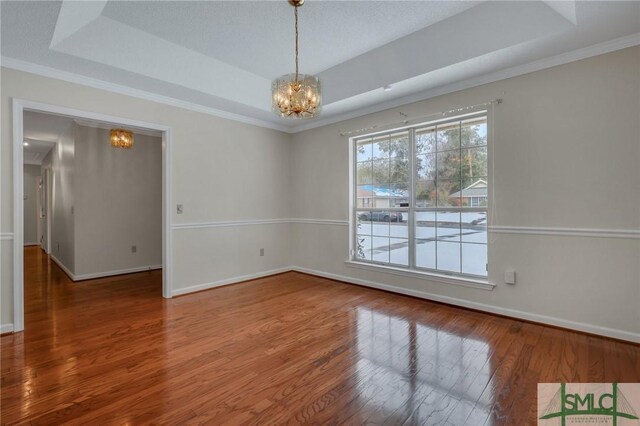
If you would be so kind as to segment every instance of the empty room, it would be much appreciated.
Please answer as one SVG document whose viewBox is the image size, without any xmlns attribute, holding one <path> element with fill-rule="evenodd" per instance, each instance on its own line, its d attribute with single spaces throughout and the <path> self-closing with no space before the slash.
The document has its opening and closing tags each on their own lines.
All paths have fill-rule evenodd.
<svg viewBox="0 0 640 426">
<path fill-rule="evenodd" d="M 297 0 L 245 1 L 0 1 L 0 424 L 77 425 L 299 424 L 478 425 L 640 425 L 640 1 L 361 1 Z"/>
</svg>

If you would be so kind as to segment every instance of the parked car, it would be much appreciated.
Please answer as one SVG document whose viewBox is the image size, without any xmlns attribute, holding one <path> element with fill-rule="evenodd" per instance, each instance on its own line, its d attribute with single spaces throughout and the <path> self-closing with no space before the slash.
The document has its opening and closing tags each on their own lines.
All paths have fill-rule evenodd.
<svg viewBox="0 0 640 426">
<path fill-rule="evenodd" d="M 403 222 L 403 216 L 401 212 L 377 211 L 373 211 L 371 212 L 366 212 L 360 213 L 358 217 L 362 221 L 371 221 L 394 222 Z"/>
<path fill-rule="evenodd" d="M 474 220 L 470 222 L 472 226 L 473 225 L 478 225 L 486 221 L 486 217 L 482 217 Z"/>
</svg>

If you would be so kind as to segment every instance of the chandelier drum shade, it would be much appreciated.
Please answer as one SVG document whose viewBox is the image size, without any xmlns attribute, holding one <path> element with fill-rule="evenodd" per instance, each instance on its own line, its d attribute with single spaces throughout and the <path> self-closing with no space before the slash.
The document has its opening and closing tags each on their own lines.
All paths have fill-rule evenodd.
<svg viewBox="0 0 640 426">
<path fill-rule="evenodd" d="M 321 85 L 319 79 L 313 75 L 303 74 L 299 73 L 298 58 L 298 48 L 299 44 L 298 35 L 298 9 L 304 2 L 304 0 L 289 0 L 295 11 L 295 73 L 288 74 L 275 79 L 272 84 L 272 110 L 276 115 L 287 118 L 311 118 L 316 116 L 320 113 L 321 105 Z"/>
<path fill-rule="evenodd" d="M 113 147 L 124 148 L 129 149 L 133 146 L 134 138 L 132 132 L 124 129 L 111 129 L 110 134 L 110 142 Z"/>
</svg>

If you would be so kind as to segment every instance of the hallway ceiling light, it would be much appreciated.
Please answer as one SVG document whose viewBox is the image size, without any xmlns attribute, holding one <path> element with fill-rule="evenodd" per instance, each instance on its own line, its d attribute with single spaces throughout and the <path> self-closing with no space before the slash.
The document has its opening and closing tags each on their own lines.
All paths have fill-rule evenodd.
<svg viewBox="0 0 640 426">
<path fill-rule="evenodd" d="M 289 3 L 294 6 L 295 26 L 295 73 L 282 76 L 274 80 L 272 84 L 272 109 L 275 114 L 281 117 L 290 118 L 312 118 L 319 114 L 321 107 L 321 87 L 319 79 L 313 75 L 299 74 L 298 57 L 298 8 L 304 4 L 304 0 L 289 0 Z"/>
<path fill-rule="evenodd" d="M 111 129 L 110 134 L 110 142 L 112 146 L 121 148 L 125 148 L 129 149 L 133 146 L 134 138 L 132 132 L 124 129 Z"/>
</svg>

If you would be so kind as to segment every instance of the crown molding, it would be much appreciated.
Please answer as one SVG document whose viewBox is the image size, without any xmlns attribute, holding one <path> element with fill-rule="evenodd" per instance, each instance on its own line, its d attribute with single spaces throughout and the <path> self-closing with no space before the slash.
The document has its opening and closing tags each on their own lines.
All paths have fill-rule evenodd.
<svg viewBox="0 0 640 426">
<path fill-rule="evenodd" d="M 513 67 L 432 89 L 362 108 L 347 114 L 342 114 L 291 127 L 221 110 L 129 87 L 92 78 L 69 72 L 4 56 L 0 57 L 0 66 L 37 75 L 69 82 L 180 108 L 256 126 L 280 131 L 286 133 L 296 133 L 340 122 L 397 107 L 425 100 L 466 89 L 518 76 L 638 45 L 640 44 L 640 33 L 635 33 L 630 35 L 535 61 L 530 63 Z"/>
<path fill-rule="evenodd" d="M 369 107 L 362 108 L 350 113 L 322 119 L 293 127 L 290 132 L 296 133 L 340 122 L 370 114 L 413 103 L 426 100 L 447 94 L 514 77 L 549 68 L 635 46 L 640 44 L 640 33 L 635 33 L 630 35 L 576 50 L 560 54 L 525 64 L 497 71 L 413 94 L 373 105 Z"/>
<path fill-rule="evenodd" d="M 6 68 L 81 85 L 167 105 L 179 108 L 202 113 L 260 127 L 276 130 L 287 133 L 291 133 L 292 128 L 274 123 L 197 104 L 137 89 L 61 70 L 8 57 L 2 56 L 0 59 L 0 66 Z"/>
</svg>

